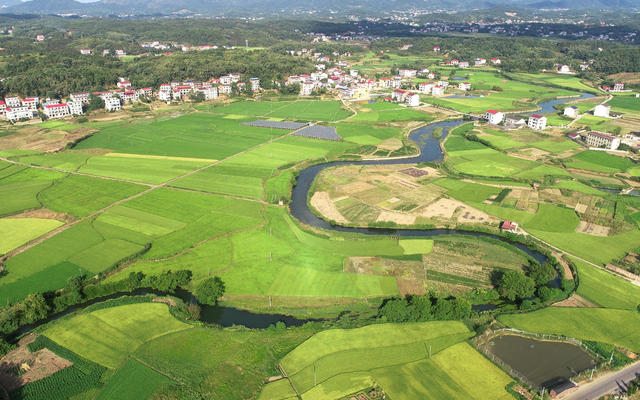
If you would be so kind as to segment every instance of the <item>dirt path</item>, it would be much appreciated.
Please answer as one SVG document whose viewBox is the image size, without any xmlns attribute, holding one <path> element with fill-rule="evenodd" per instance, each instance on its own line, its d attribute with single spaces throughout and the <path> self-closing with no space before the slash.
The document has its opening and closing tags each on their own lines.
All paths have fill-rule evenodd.
<svg viewBox="0 0 640 400">
<path fill-rule="evenodd" d="M 93 218 L 112 208 L 143 196 L 159 188 L 164 188 L 180 180 L 205 170 L 226 161 L 286 137 L 292 135 L 295 131 L 289 133 L 256 145 L 227 157 L 208 164 L 157 185 L 143 184 L 147 189 L 126 198 L 117 201 L 87 216 L 78 219 L 51 231 L 42 236 L 11 251 L 0 258 L 0 263 L 4 262 L 10 258 L 22 253 L 27 250 L 64 231 L 80 223 Z M 34 168 L 45 169 L 50 169 L 47 167 L 39 167 L 17 162 L 0 157 L 1 160 Z M 102 179 L 108 179 L 103 177 L 93 176 Z M 108 180 L 113 180 L 118 181 L 115 177 Z M 119 180 L 123 182 L 130 182 L 125 180 Z M 68 171 L 58 171 L 68 173 Z M 56 171 L 55 168 L 50 170 Z"/>
</svg>

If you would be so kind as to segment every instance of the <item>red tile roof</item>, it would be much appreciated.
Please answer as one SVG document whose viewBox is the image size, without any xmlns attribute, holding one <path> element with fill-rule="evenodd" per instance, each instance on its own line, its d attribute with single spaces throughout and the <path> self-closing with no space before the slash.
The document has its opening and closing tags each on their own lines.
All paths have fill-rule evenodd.
<svg viewBox="0 0 640 400">
<path fill-rule="evenodd" d="M 65 103 L 62 103 L 58 104 L 49 104 L 44 107 L 46 108 L 54 108 L 67 107 L 67 104 Z"/>
<path fill-rule="evenodd" d="M 496 114 L 500 112 L 496 110 L 495 110 L 488 110 L 487 112 L 491 114 Z"/>
</svg>

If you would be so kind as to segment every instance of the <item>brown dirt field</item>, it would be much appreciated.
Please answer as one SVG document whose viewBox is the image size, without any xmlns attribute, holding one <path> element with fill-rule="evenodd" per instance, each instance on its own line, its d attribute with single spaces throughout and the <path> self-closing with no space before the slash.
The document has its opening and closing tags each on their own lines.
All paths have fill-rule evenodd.
<svg viewBox="0 0 640 400">
<path fill-rule="evenodd" d="M 589 234 L 589 235 L 605 237 L 609 235 L 611 228 L 603 226 L 590 223 L 585 221 L 581 221 L 575 231 L 581 233 Z"/>
<path fill-rule="evenodd" d="M 485 213 L 456 200 L 446 198 L 442 198 L 421 209 L 420 216 L 428 218 L 441 218 L 452 219 L 456 213 L 457 215 L 457 221 L 466 223 L 477 222 L 486 222 L 494 220 L 496 219 Z"/>
<path fill-rule="evenodd" d="M 411 225 L 415 223 L 416 216 L 392 211 L 385 211 L 387 210 L 381 212 L 377 219 L 377 222 L 384 222 L 388 221 L 393 222 L 400 225 Z"/>
<path fill-rule="evenodd" d="M 554 303 L 553 306 L 558 307 L 565 307 L 574 308 L 578 307 L 583 308 L 594 308 L 599 306 L 595 304 L 581 296 L 577 294 L 571 295 L 571 297 L 560 302 Z"/>
<path fill-rule="evenodd" d="M 402 296 L 409 295 L 424 295 L 427 293 L 422 280 L 412 279 L 407 279 L 398 277 L 396 280 L 399 292 Z"/>
<path fill-rule="evenodd" d="M 587 211 L 588 207 L 587 205 L 578 203 L 579 204 L 576 204 L 575 208 L 574 208 L 576 212 L 584 214 Z"/>
<path fill-rule="evenodd" d="M 408 175 L 413 178 L 418 178 L 429 175 L 429 172 L 421 169 L 415 168 L 409 168 L 407 169 L 401 170 L 399 171 L 400 173 Z"/>
<path fill-rule="evenodd" d="M 315 192 L 310 200 L 310 204 L 314 207 L 324 216 L 328 219 L 335 221 L 339 223 L 347 223 L 348 221 L 338 210 L 335 205 L 331 200 L 329 194 L 326 192 Z"/>
<path fill-rule="evenodd" d="M 402 141 L 396 138 L 392 138 L 384 141 L 379 144 L 378 143 L 378 148 L 381 149 L 392 151 L 402 148 L 403 144 Z"/>
<path fill-rule="evenodd" d="M 72 142 L 81 138 L 85 137 L 96 130 L 86 129 L 80 129 L 76 132 L 72 133 L 60 131 L 52 131 L 42 130 L 36 127 L 29 127 L 21 129 L 19 133 L 0 138 L 0 150 L 15 149 L 37 150 L 45 152 L 58 151 L 64 149 L 68 143 Z"/>
<path fill-rule="evenodd" d="M 348 194 L 354 194 L 369 190 L 374 188 L 376 187 L 366 182 L 357 181 L 344 185 L 343 184 L 340 188 L 340 192 Z"/>
<path fill-rule="evenodd" d="M 542 191 L 542 193 L 548 194 L 552 196 L 562 196 L 560 189 L 555 189 L 547 188 Z"/>
<path fill-rule="evenodd" d="M 572 272 L 568 264 L 565 259 L 562 258 L 562 255 L 556 252 L 552 252 L 552 255 L 556 258 L 563 269 L 563 275 L 564 279 L 574 279 L 573 273 Z"/>
<path fill-rule="evenodd" d="M 77 218 L 68 214 L 55 212 L 42 207 L 41 209 L 26 211 L 22 213 L 10 216 L 10 218 L 29 218 L 50 219 L 54 219 L 66 223 L 71 222 Z"/>
<path fill-rule="evenodd" d="M 18 348 L 10 352 L 0 360 L 0 384 L 9 391 L 11 391 L 23 386 L 28 383 L 36 381 L 51 375 L 58 371 L 68 367 L 72 365 L 72 363 L 56 355 L 48 349 L 45 349 L 32 353 L 28 350 L 27 345 L 35 340 L 38 335 L 32 334 L 20 340 Z M 16 368 L 25 371 L 22 375 L 17 376 L 15 372 Z"/>
<path fill-rule="evenodd" d="M 520 158 L 525 158 L 533 160 L 535 160 L 546 157 L 549 153 L 549 152 L 536 148 L 524 148 L 519 151 L 520 156 L 523 156 Z"/>
</svg>

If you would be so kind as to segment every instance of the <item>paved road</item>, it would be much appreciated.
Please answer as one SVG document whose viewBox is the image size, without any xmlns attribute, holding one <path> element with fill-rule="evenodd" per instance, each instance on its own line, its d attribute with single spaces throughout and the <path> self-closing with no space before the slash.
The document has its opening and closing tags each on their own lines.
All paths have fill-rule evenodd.
<svg viewBox="0 0 640 400">
<path fill-rule="evenodd" d="M 625 391 L 629 382 L 635 378 L 640 376 L 640 362 L 637 362 L 621 370 L 603 376 L 593 382 L 581 385 L 576 391 L 562 398 L 565 400 L 595 400 L 607 394 L 619 391 Z"/>
</svg>

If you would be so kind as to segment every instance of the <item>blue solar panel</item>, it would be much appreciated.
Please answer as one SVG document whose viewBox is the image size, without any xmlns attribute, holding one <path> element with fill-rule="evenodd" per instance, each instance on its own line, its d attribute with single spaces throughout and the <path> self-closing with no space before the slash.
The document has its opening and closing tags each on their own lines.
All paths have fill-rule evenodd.
<svg viewBox="0 0 640 400">
<path fill-rule="evenodd" d="M 329 140 L 335 140 L 333 141 L 341 140 L 341 137 L 337 133 L 334 127 L 321 126 L 317 125 L 313 125 L 302 129 L 293 133 L 294 135 L 318 139 Z"/>
<path fill-rule="evenodd" d="M 243 125 L 268 128 L 290 130 L 296 130 L 308 125 L 308 123 L 302 123 L 283 121 L 276 121 L 260 120 L 256 120 L 258 121 L 240 123 Z"/>
</svg>

